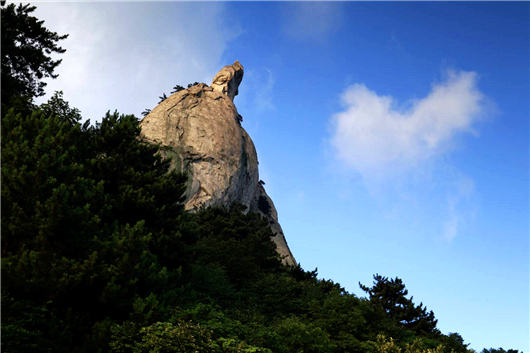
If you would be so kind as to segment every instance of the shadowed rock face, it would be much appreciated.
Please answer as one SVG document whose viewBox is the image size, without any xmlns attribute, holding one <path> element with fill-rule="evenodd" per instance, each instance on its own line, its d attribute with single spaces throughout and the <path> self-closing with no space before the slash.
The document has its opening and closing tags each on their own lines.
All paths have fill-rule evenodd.
<svg viewBox="0 0 530 353">
<path fill-rule="evenodd" d="M 186 209 L 192 210 L 205 206 L 229 206 L 235 201 L 248 207 L 247 211 L 259 212 L 267 217 L 275 235 L 272 239 L 276 244 L 278 253 L 285 257 L 284 262 L 288 264 L 295 264 L 295 260 L 289 249 L 280 225 L 274 205 L 259 182 L 258 160 L 254 144 L 239 122 L 239 115 L 233 101 L 243 77 L 243 66 L 237 61 L 232 65 L 226 66 L 214 77 L 211 87 L 204 84 L 196 85 L 171 95 L 151 111 L 141 122 L 142 138 L 149 141 L 162 144 L 162 153 L 166 156 L 172 157 L 172 168 L 188 173 L 188 185 L 185 204 Z"/>
</svg>

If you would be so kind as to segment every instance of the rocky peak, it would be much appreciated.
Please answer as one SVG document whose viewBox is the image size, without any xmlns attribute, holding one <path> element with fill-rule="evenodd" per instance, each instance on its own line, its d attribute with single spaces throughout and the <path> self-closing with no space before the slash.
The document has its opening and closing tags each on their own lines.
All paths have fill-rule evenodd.
<svg viewBox="0 0 530 353">
<path fill-rule="evenodd" d="M 164 156 L 172 157 L 172 167 L 188 174 L 188 186 L 186 194 L 185 208 L 192 211 L 203 206 L 220 206 L 227 207 L 236 202 L 247 206 L 247 211 L 259 212 L 267 218 L 274 234 L 272 238 L 280 255 L 284 256 L 284 262 L 292 265 L 296 263 L 283 234 L 274 205 L 259 180 L 258 161 L 255 147 L 251 139 L 240 123 L 240 116 L 233 102 L 243 77 L 243 66 L 237 61 L 232 65 L 224 66 L 214 78 L 210 87 L 205 84 L 199 84 L 172 94 L 151 111 L 141 122 L 141 138 L 162 145 L 161 151 Z"/>
<path fill-rule="evenodd" d="M 238 95 L 238 88 L 243 78 L 244 71 L 243 66 L 238 62 L 240 61 L 235 61 L 234 64 L 223 67 L 214 77 L 210 86 L 215 92 L 219 92 L 229 97 L 233 101 L 235 96 Z"/>
</svg>

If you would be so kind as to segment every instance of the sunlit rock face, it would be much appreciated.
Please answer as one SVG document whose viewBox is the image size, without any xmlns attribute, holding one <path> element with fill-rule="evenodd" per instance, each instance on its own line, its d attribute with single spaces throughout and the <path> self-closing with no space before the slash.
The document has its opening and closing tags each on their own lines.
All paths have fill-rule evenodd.
<svg viewBox="0 0 530 353">
<path fill-rule="evenodd" d="M 255 147 L 251 139 L 240 123 L 241 118 L 233 101 L 238 92 L 238 87 L 242 80 L 244 71 L 242 65 L 237 61 L 232 65 L 224 66 L 214 78 L 210 87 L 204 84 L 199 84 L 173 94 L 152 110 L 141 122 L 142 131 L 140 136 L 145 140 L 161 144 L 163 154 L 172 158 L 172 168 L 188 173 L 188 185 L 185 204 L 186 209 L 194 210 L 204 206 L 230 206 L 234 201 L 247 206 L 247 211 L 259 212 L 267 217 L 274 234 L 272 238 L 286 264 L 295 264 L 295 260 L 289 249 L 280 225 L 274 204 L 259 181 L 258 161 Z"/>
<path fill-rule="evenodd" d="M 215 76 L 212 81 L 211 87 L 215 92 L 219 92 L 226 95 L 233 101 L 235 96 L 238 95 L 238 88 L 243 78 L 244 70 L 242 65 L 237 61 L 232 65 L 228 65 L 222 68 Z"/>
</svg>

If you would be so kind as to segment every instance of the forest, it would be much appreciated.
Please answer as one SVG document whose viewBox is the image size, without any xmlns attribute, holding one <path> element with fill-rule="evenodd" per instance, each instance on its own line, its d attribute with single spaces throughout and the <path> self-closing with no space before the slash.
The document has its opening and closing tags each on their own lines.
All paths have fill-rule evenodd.
<svg viewBox="0 0 530 353">
<path fill-rule="evenodd" d="M 65 52 L 58 43 L 68 36 L 49 31 L 33 14 L 34 6 L 7 4 L 3 0 L 2 7 L 1 207 L 2 284 L 1 347 L 4 352 L 302 352 L 413 352 L 460 353 L 473 352 L 457 332 L 445 334 L 438 329 L 435 314 L 422 304 L 414 303 L 401 279 L 374 274 L 372 284 L 359 284 L 367 297 L 358 297 L 331 280 L 320 279 L 316 270 L 308 271 L 299 266 L 285 266 L 276 252 L 267 220 L 257 213 L 244 213 L 246 207 L 235 203 L 228 209 L 210 207 L 193 213 L 185 211 L 182 203 L 187 177 L 170 169 L 170 160 L 161 157 L 160 146 L 149 144 L 139 139 L 140 129 L 138 117 L 110 112 L 93 126 L 57 92 L 44 104 L 36 105 L 34 99 L 45 94 L 44 78 L 55 78 L 54 70 L 62 62 L 49 56 Z M 481 353 L 515 353 L 519 351 L 489 348 Z"/>
</svg>

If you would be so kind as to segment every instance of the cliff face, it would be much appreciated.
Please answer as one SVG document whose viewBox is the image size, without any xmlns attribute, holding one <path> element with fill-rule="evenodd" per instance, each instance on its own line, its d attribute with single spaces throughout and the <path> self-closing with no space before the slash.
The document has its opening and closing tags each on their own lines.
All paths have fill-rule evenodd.
<svg viewBox="0 0 530 353">
<path fill-rule="evenodd" d="M 151 111 L 141 122 L 142 129 L 141 136 L 146 140 L 162 144 L 162 153 L 172 158 L 172 168 L 188 173 L 188 185 L 185 208 L 191 210 L 203 206 L 228 206 L 235 201 L 247 206 L 247 211 L 259 212 L 267 217 L 274 234 L 272 238 L 280 255 L 285 256 L 284 263 L 295 264 L 295 260 L 290 251 L 279 223 L 276 210 L 272 201 L 259 181 L 258 160 L 254 144 L 245 130 L 241 127 L 239 114 L 233 102 L 234 97 L 238 94 L 238 87 L 243 77 L 243 68 L 237 60 L 233 65 L 225 66 L 214 78 L 210 87 L 204 84 L 199 84 L 171 95 Z"/>
</svg>

